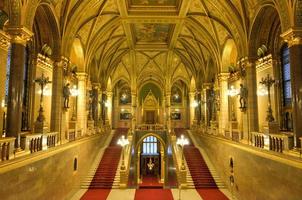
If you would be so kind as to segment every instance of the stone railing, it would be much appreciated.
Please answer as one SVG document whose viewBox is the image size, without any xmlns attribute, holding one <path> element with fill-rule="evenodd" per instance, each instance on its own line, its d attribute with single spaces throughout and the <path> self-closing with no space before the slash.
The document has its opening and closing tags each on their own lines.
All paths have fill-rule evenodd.
<svg viewBox="0 0 302 200">
<path fill-rule="evenodd" d="M 31 153 L 43 150 L 56 146 L 57 142 L 58 133 L 56 132 L 52 132 L 48 133 L 43 133 L 45 134 L 40 133 L 36 133 L 32 134 L 28 133 L 24 134 L 21 135 L 21 147 L 25 152 L 26 153 Z"/>
<path fill-rule="evenodd" d="M 14 152 L 15 138 L 13 137 L 7 137 L 5 138 L 0 138 L 0 161 L 8 160 L 12 158 L 14 154 Z"/>
<path fill-rule="evenodd" d="M 136 130 L 165 130 L 165 126 L 161 124 L 139 124 L 141 125 L 137 125 Z"/>
<path fill-rule="evenodd" d="M 294 140 L 292 135 L 284 134 L 266 134 L 257 132 L 253 132 L 251 133 L 252 139 L 252 145 L 256 147 L 267 149 L 273 151 L 282 153 L 284 150 L 287 151 L 293 148 L 294 144 Z"/>
<path fill-rule="evenodd" d="M 126 188 L 127 186 L 128 179 L 132 156 L 131 157 L 132 141 L 132 136 L 128 137 L 129 144 L 123 148 L 122 152 L 124 155 L 124 164 L 125 168 L 124 170 L 120 169 L 120 188 Z M 121 154 L 121 158 L 122 160 L 122 156 Z"/>
<path fill-rule="evenodd" d="M 264 146 L 264 138 L 266 137 L 265 134 L 256 132 L 252 132 L 251 134 L 252 138 L 252 145 L 256 147 L 263 148 L 264 148 L 265 144 Z"/>
<path fill-rule="evenodd" d="M 176 144 L 176 136 L 174 135 L 172 135 L 170 139 L 171 141 L 172 150 L 172 154 L 174 162 L 176 169 L 176 171 L 178 179 L 177 178 L 179 185 L 183 188 L 185 188 L 187 185 L 187 170 L 185 169 L 186 170 L 181 169 L 182 163 L 182 155 L 183 153 L 181 147 Z"/>
<path fill-rule="evenodd" d="M 75 141 L 76 139 L 76 129 L 68 129 L 67 132 L 67 140 L 70 141 Z"/>
</svg>

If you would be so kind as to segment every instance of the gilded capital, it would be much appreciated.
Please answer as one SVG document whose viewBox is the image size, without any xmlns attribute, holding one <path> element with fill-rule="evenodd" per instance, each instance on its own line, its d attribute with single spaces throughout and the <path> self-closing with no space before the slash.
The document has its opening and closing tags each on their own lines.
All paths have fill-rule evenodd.
<svg viewBox="0 0 302 200">
<path fill-rule="evenodd" d="M 6 28 L 5 26 L 5 31 L 10 35 L 11 39 L 11 43 L 21 44 L 25 46 L 26 46 L 26 43 L 30 40 L 33 35 L 33 33 L 31 31 L 24 27 L 18 26 L 7 26 Z"/>
<path fill-rule="evenodd" d="M 88 74 L 84 72 L 77 72 L 76 74 L 79 81 L 86 81 L 88 77 Z"/>
<path fill-rule="evenodd" d="M 219 82 L 224 81 L 228 81 L 228 79 L 230 75 L 229 73 L 220 73 L 218 76 L 218 78 Z"/>
<path fill-rule="evenodd" d="M 291 28 L 287 31 L 282 34 L 281 33 L 281 37 L 285 40 L 284 41 L 288 43 L 289 47 L 297 45 L 302 45 L 302 28 L 300 27 L 298 28 Z"/>
<path fill-rule="evenodd" d="M 5 31 L 0 30 L 0 48 L 6 50 L 4 51 L 8 51 L 9 46 L 10 42 L 10 38 L 9 35 L 4 32 Z"/>
</svg>

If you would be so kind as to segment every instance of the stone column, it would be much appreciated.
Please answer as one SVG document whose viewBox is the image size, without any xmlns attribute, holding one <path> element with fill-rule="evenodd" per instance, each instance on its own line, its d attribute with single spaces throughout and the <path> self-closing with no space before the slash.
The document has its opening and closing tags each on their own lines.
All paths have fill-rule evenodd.
<svg viewBox="0 0 302 200">
<path fill-rule="evenodd" d="M 92 83 L 93 87 L 92 91 L 93 93 L 92 106 L 93 118 L 95 127 L 97 127 L 99 123 L 99 92 L 100 84 L 98 83 L 93 83 L 93 85 Z"/>
<path fill-rule="evenodd" d="M 86 135 L 87 133 L 87 104 L 86 100 L 87 96 L 87 79 L 88 75 L 86 73 L 80 72 L 78 74 L 77 72 L 78 84 L 78 88 L 79 94 L 77 98 L 78 98 L 77 105 L 77 122 L 79 127 L 82 131 L 82 134 Z"/>
<path fill-rule="evenodd" d="M 64 71 L 64 67 L 66 67 L 68 63 L 68 60 L 62 56 L 61 60 L 54 62 L 53 74 L 52 87 L 52 98 L 51 119 L 51 124 L 50 128 L 51 132 L 58 132 L 59 134 L 59 138 L 58 138 L 60 143 L 64 143 L 66 138 L 65 137 L 65 128 L 63 128 L 62 120 L 63 102 L 63 87 Z"/>
<path fill-rule="evenodd" d="M 111 91 L 107 91 L 107 103 L 106 101 L 107 105 L 106 103 L 107 107 L 107 114 L 108 120 L 110 127 L 112 124 L 112 102 L 113 92 Z"/>
<path fill-rule="evenodd" d="M 189 92 L 189 96 L 190 110 L 190 127 L 192 130 L 195 118 L 195 104 L 194 106 L 195 98 L 195 92 Z"/>
<path fill-rule="evenodd" d="M 247 121 L 248 125 L 247 130 L 248 128 L 248 133 L 247 135 L 244 131 L 243 139 L 249 141 L 250 141 L 250 133 L 253 132 L 259 131 L 258 114 L 257 90 L 257 84 L 256 69 L 256 65 L 255 61 L 249 60 L 246 58 L 241 61 L 241 62 L 246 71 L 245 82 L 246 80 L 247 96 Z"/>
<path fill-rule="evenodd" d="M 10 43 L 10 39 L 8 35 L 4 32 L 0 30 L 0 138 L 2 137 L 3 133 L 3 129 L 5 126 L 5 124 L 3 124 L 4 111 L 3 108 L 4 108 L 2 104 L 5 100 L 5 94 L 6 76 L 6 68 L 7 64 L 8 50 Z"/>
<path fill-rule="evenodd" d="M 290 54 L 290 60 L 291 80 L 292 102 L 293 127 L 295 146 L 300 147 L 300 142 L 299 138 L 302 137 L 302 111 L 301 113 L 302 107 L 302 75 L 301 77 L 302 71 L 302 28 L 296 29 L 292 29 L 291 27 L 291 29 L 285 32 L 282 36 L 287 43 L 288 43 Z"/>
<path fill-rule="evenodd" d="M 171 97 L 171 93 L 169 92 L 167 92 L 166 95 L 166 110 L 167 128 L 169 133 L 171 133 L 171 100 L 170 102 Z"/>
<path fill-rule="evenodd" d="M 212 84 L 210 83 L 204 83 L 203 86 L 203 94 L 205 102 L 204 107 L 204 114 L 205 124 L 207 127 L 210 126 L 211 116 L 211 107 L 213 102 L 209 102 L 211 101 L 210 98 L 210 91 Z"/>
<path fill-rule="evenodd" d="M 131 100 L 132 108 L 131 113 L 132 115 L 131 128 L 134 132 L 136 125 L 136 115 L 137 101 L 137 97 L 136 93 L 132 93 L 131 96 L 132 99 Z"/>
<path fill-rule="evenodd" d="M 224 130 L 229 127 L 226 127 L 228 123 L 229 119 L 228 107 L 228 81 L 229 73 L 221 73 L 218 75 L 218 79 L 220 88 L 220 103 L 219 122 L 219 133 L 220 135 L 224 135 Z"/>
<path fill-rule="evenodd" d="M 31 38 L 32 34 L 30 31 L 25 28 L 20 28 L 8 27 L 7 31 L 10 35 L 12 39 L 11 44 L 12 42 L 11 49 L 10 74 L 9 79 L 8 106 L 7 104 L 7 120 L 6 135 L 10 137 L 16 137 L 17 139 L 15 143 L 15 147 L 18 148 L 20 147 L 20 138 L 22 118 L 23 93 L 24 83 L 23 81 L 24 77 L 24 67 L 26 59 L 25 57 L 26 45 L 27 41 Z"/>
</svg>

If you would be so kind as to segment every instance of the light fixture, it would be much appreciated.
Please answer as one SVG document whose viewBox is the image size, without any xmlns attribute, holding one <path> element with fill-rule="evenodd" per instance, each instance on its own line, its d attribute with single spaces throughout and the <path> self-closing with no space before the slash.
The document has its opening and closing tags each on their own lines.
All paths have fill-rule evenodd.
<svg viewBox="0 0 302 200">
<path fill-rule="evenodd" d="M 43 89 L 43 96 L 51 96 L 51 91 L 48 85 L 46 85 Z M 40 94 L 42 94 L 42 90 L 40 89 L 39 88 L 38 94 L 42 95 Z"/>
<path fill-rule="evenodd" d="M 184 146 L 189 144 L 189 140 L 188 139 L 183 136 L 185 135 L 181 135 L 181 137 L 177 139 L 177 140 L 176 144 L 181 146 L 182 148 L 182 159 L 181 170 L 185 170 L 184 157 L 184 151 L 183 153 L 184 149 Z"/>
<path fill-rule="evenodd" d="M 257 95 L 260 96 L 267 96 L 268 94 L 268 92 L 267 88 L 266 88 L 262 85 L 260 85 L 258 90 L 257 91 Z"/>
<path fill-rule="evenodd" d="M 196 108 L 197 106 L 198 108 L 199 102 L 196 100 L 194 100 L 192 104 L 192 107 Z"/>
<path fill-rule="evenodd" d="M 78 96 L 79 94 L 79 90 L 78 90 L 76 85 L 74 85 L 70 90 L 71 96 Z"/>
<path fill-rule="evenodd" d="M 228 88 L 228 95 L 232 97 L 238 95 L 239 93 L 238 89 L 234 88 L 234 86 L 231 86 L 229 90 Z"/>
<path fill-rule="evenodd" d="M 4 108 L 5 106 L 5 102 L 4 98 L 1 102 L 1 107 Z"/>
<path fill-rule="evenodd" d="M 121 146 L 122 146 L 122 159 L 121 170 L 125 170 L 124 155 L 124 147 L 129 144 L 129 140 L 124 137 L 126 136 L 122 135 L 122 137 L 118 139 L 118 140 L 117 144 Z"/>
<path fill-rule="evenodd" d="M 109 101 L 107 101 L 109 100 L 105 101 L 105 107 L 110 107 L 110 105 L 111 105 Z"/>
</svg>

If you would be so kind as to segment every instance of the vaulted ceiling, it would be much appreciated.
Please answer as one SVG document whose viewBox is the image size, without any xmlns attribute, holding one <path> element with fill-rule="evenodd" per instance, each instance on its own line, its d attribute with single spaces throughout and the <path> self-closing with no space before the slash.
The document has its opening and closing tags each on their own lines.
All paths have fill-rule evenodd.
<svg viewBox="0 0 302 200">
<path fill-rule="evenodd" d="M 286 11 L 287 6 L 286 0 L 247 0 L 127 0 L 53 0 L 50 7 L 58 24 L 58 30 L 62 44 L 60 45 L 62 54 L 69 56 L 75 40 L 79 40 L 83 49 L 84 58 L 83 65 L 87 69 L 81 69 L 88 72 L 93 80 L 107 82 L 110 77 L 112 84 L 122 78 L 131 83 L 141 84 L 151 79 L 163 86 L 168 82 L 172 83 L 180 78 L 189 86 L 192 79 L 196 80 L 196 84 L 210 81 L 215 72 L 220 71 L 224 61 L 223 55 L 227 44 L 231 41 L 233 50 L 227 50 L 233 58 L 228 64 L 243 56 L 247 56 L 249 52 L 248 43 L 255 18 L 263 5 L 272 7 L 287 20 Z M 49 1 L 40 1 L 46 5 Z M 286 26 L 286 20 L 280 26 Z M 50 14 L 45 15 L 51 18 Z"/>
</svg>

